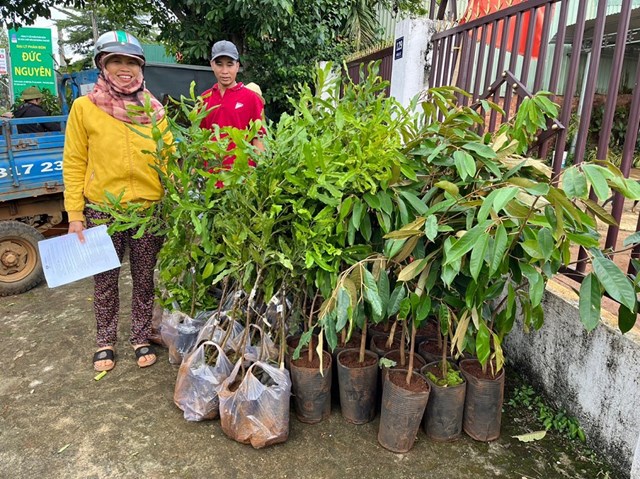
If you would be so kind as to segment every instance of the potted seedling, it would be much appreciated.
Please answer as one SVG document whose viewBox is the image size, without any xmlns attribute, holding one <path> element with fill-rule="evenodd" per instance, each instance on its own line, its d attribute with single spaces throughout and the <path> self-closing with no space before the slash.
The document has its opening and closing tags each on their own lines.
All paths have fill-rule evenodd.
<svg viewBox="0 0 640 479">
<path fill-rule="evenodd" d="M 423 428 L 428 437 L 437 441 L 451 441 L 457 439 L 461 436 L 465 400 L 466 384 L 460 372 L 447 355 L 448 349 L 448 342 L 455 316 L 446 304 L 441 304 L 439 310 L 439 321 L 443 343 L 441 358 L 437 361 L 428 364 L 420 370 L 426 377 L 431 389 L 430 395 L 423 421 Z"/>
<path fill-rule="evenodd" d="M 427 318 L 431 307 L 431 301 L 428 295 L 419 295 L 414 292 L 408 297 L 402 300 L 398 316 L 409 321 L 411 329 L 409 359 L 407 369 L 389 369 L 383 377 L 383 389 L 378 441 L 383 447 L 394 452 L 401 453 L 407 452 L 412 448 L 424 414 L 425 408 L 429 399 L 430 389 L 429 385 L 422 374 L 415 370 L 415 342 L 417 330 L 422 322 Z"/>
<path fill-rule="evenodd" d="M 424 110 L 432 122 L 408 147 L 409 153 L 421 158 L 427 170 L 417 218 L 385 237 L 405 242 L 423 239 L 427 246 L 410 262 L 405 262 L 399 275 L 400 280 L 436 285 L 461 318 L 454 332 L 453 345 L 459 354 L 469 346 L 478 359 L 461 361 L 460 368 L 467 382 L 464 429 L 474 439 L 487 441 L 499 438 L 504 379 L 502 341 L 512 328 L 517 315 L 521 311 L 524 328 L 540 328 L 543 323 L 542 299 L 546 282 L 571 262 L 570 247 L 577 244 L 587 247 L 592 270 L 580 288 L 581 319 L 590 330 L 600 318 L 600 298 L 605 291 L 622 304 L 619 325 L 622 332 L 628 330 L 638 310 L 634 282 L 600 251 L 596 219 L 610 224 L 614 219 L 588 196 L 590 187 L 603 202 L 615 190 L 630 198 L 640 197 L 640 185 L 624 178 L 616 167 L 606 162 L 584 163 L 567 168 L 560 179 L 551 179 L 551 171 L 542 161 L 524 157 L 538 130 L 545 127 L 547 120 L 557 114 L 557 108 L 544 93 L 524 99 L 513 123 L 504 124 L 494 135 L 478 135 L 484 117 L 471 108 L 457 106 L 454 93 L 466 94 L 456 89 L 433 89 L 428 92 Z M 474 412 L 483 411 L 484 418 L 472 417 Z M 486 400 L 488 390 L 494 399 Z M 479 398 L 485 402 L 473 403 Z"/>
</svg>

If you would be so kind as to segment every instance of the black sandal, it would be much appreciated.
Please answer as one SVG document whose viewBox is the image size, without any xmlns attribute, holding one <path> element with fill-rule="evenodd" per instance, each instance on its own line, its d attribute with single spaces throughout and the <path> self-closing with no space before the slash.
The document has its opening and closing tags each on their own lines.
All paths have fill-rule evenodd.
<svg viewBox="0 0 640 479">
<path fill-rule="evenodd" d="M 153 365 L 157 361 L 157 357 L 155 349 L 152 345 L 144 345 L 136 348 L 134 350 L 135 355 L 138 366 L 142 368 L 147 367 Z M 150 362 L 142 364 L 140 362 L 140 358 L 144 357 L 149 355 L 153 355 L 154 359 Z"/>
<path fill-rule="evenodd" d="M 114 350 L 110 349 L 102 349 L 94 353 L 93 358 L 94 369 L 99 372 L 112 370 L 115 366 L 115 354 Z M 106 367 L 99 367 L 95 364 L 100 361 L 111 361 L 111 365 Z"/>
</svg>

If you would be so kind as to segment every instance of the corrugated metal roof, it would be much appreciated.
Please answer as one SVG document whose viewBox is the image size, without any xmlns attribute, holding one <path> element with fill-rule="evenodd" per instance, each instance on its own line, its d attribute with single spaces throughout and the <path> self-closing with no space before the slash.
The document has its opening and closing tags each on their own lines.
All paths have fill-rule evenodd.
<svg viewBox="0 0 640 479">
<path fill-rule="evenodd" d="M 155 63 L 170 64 L 176 64 L 177 62 L 174 56 L 167 54 L 164 46 L 157 44 L 146 44 L 142 44 L 145 56 L 147 62 Z"/>
</svg>

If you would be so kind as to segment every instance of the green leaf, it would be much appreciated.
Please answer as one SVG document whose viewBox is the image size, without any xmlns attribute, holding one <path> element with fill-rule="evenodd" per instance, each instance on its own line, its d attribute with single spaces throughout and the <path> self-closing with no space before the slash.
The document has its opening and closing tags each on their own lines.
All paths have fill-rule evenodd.
<svg viewBox="0 0 640 479">
<path fill-rule="evenodd" d="M 636 311 L 636 307 L 637 301 L 634 289 L 631 282 L 621 270 L 610 259 L 600 256 L 594 256 L 592 260 L 594 271 L 598 279 L 612 298 L 625 306 L 632 311 Z"/>
<path fill-rule="evenodd" d="M 539 230 L 538 237 L 539 249 L 543 255 L 543 257 L 546 261 L 550 259 L 555 250 L 555 245 L 552 233 L 549 229 L 545 227 Z"/>
<path fill-rule="evenodd" d="M 479 143 L 475 143 L 471 142 L 471 143 L 464 144 L 462 148 L 476 153 L 483 158 L 492 159 L 496 157 L 496 152 L 490 147 L 486 145 Z"/>
<path fill-rule="evenodd" d="M 406 199 L 416 212 L 420 215 L 424 215 L 428 208 L 422 200 L 412 193 L 407 191 L 401 191 L 400 194 Z"/>
<path fill-rule="evenodd" d="M 595 274 L 591 273 L 583 279 L 580 289 L 579 303 L 580 320 L 588 331 L 592 331 L 599 323 L 601 319 L 601 286 Z"/>
<path fill-rule="evenodd" d="M 431 215 L 427 217 L 424 228 L 425 235 L 431 242 L 437 237 L 438 231 L 438 221 L 436 215 Z"/>
<path fill-rule="evenodd" d="M 484 322 L 480 322 L 478 331 L 476 337 L 476 352 L 478 360 L 482 365 L 485 365 L 489 359 L 490 355 L 490 332 L 485 323 Z"/>
<path fill-rule="evenodd" d="M 371 240 L 372 232 L 371 222 L 370 219 L 369 214 L 365 213 L 360 224 L 360 231 L 364 239 L 368 242 Z"/>
<path fill-rule="evenodd" d="M 420 296 L 420 300 L 416 309 L 415 316 L 417 323 L 421 323 L 428 315 L 431 310 L 431 298 L 426 295 Z"/>
<path fill-rule="evenodd" d="M 533 307 L 534 307 L 540 304 L 544 293 L 544 279 L 540 272 L 531 265 L 524 263 L 519 264 L 522 273 L 527 279 L 529 283 L 529 299 Z"/>
<path fill-rule="evenodd" d="M 370 304 L 373 314 L 378 317 L 382 317 L 382 309 L 383 305 L 380 297 L 376 281 L 371 272 L 365 268 L 363 268 L 364 276 L 364 296 L 368 303 Z"/>
<path fill-rule="evenodd" d="M 490 236 L 487 234 L 481 236 L 477 245 L 473 249 L 471 253 L 469 268 L 473 279 L 476 281 L 484 263 L 484 261 L 489 242 Z"/>
<path fill-rule="evenodd" d="M 618 313 L 618 323 L 620 331 L 624 334 L 629 331 L 633 328 L 636 322 L 637 318 L 637 313 L 628 309 L 628 308 L 623 305 L 620 305 Z"/>
<path fill-rule="evenodd" d="M 596 165 L 587 164 L 583 164 L 582 168 L 592 186 L 594 191 L 598 198 L 602 201 L 606 200 L 610 195 L 610 190 L 605 177 L 603 174 L 603 168 Z"/>
<path fill-rule="evenodd" d="M 562 186 L 568 198 L 586 198 L 588 195 L 588 188 L 586 179 L 576 166 L 572 166 L 564 171 L 562 178 Z"/>
<path fill-rule="evenodd" d="M 439 322 L 440 334 L 445 337 L 448 333 L 450 325 L 450 319 L 451 313 L 449 308 L 443 303 L 441 303 L 438 316 Z"/>
<path fill-rule="evenodd" d="M 400 301 L 400 307 L 397 315 L 399 319 L 406 319 L 410 313 L 411 311 L 411 305 L 410 298 L 406 297 Z"/>
<path fill-rule="evenodd" d="M 498 190 L 495 198 L 493 202 L 493 207 L 496 212 L 498 212 L 504 208 L 506 204 L 510 202 L 518 193 L 520 189 L 513 187 L 506 187 Z"/>
<path fill-rule="evenodd" d="M 451 249 L 446 253 L 444 265 L 452 264 L 455 261 L 459 259 L 471 250 L 482 236 L 487 234 L 486 229 L 490 225 L 491 221 L 485 221 L 475 226 L 475 227 L 468 231 L 452 245 Z"/>
<path fill-rule="evenodd" d="M 391 317 L 396 314 L 397 314 L 400 309 L 400 304 L 402 300 L 406 298 L 406 290 L 403 284 L 397 284 L 393 292 L 391 293 L 387 307 L 387 317 Z"/>
<path fill-rule="evenodd" d="M 205 268 L 202 274 L 202 278 L 203 280 L 208 278 L 209 277 L 210 277 L 214 270 L 214 264 L 212 263 L 208 263 L 205 267 Z"/>
<path fill-rule="evenodd" d="M 380 209 L 380 202 L 377 196 L 374 195 L 368 192 L 366 192 L 363 196 L 364 199 L 369 206 L 373 209 Z"/>
<path fill-rule="evenodd" d="M 505 254 L 507 250 L 508 238 L 506 230 L 504 225 L 500 224 L 496 230 L 494 238 L 490 267 L 489 275 L 492 276 L 498 269 L 502 263 L 505 258 Z"/>
<path fill-rule="evenodd" d="M 543 259 L 544 255 L 540 249 L 538 242 L 534 239 L 530 239 L 520 243 L 521 246 L 524 250 L 531 258 L 536 259 Z"/>
<path fill-rule="evenodd" d="M 361 222 L 366 210 L 365 205 L 362 201 L 356 199 L 354 203 L 353 212 L 351 220 L 351 224 L 355 227 L 356 230 L 359 230 Z"/>
<path fill-rule="evenodd" d="M 637 232 L 633 234 L 624 239 L 623 245 L 626 247 L 640 243 L 640 232 Z"/>
<path fill-rule="evenodd" d="M 492 190 L 483 200 L 480 208 L 477 214 L 477 221 L 481 222 L 482 221 L 486 220 L 493 206 L 493 203 L 499 191 L 500 190 Z"/>
<path fill-rule="evenodd" d="M 343 200 L 341 206 L 340 205 L 339 220 L 342 221 L 351 211 L 351 210 L 354 198 L 350 196 Z"/>
<path fill-rule="evenodd" d="M 449 193 L 454 196 L 458 196 L 459 193 L 459 189 L 454 183 L 444 180 L 441 181 L 437 182 L 434 185 L 434 186 L 443 190 Z"/>
<path fill-rule="evenodd" d="M 336 325 L 335 330 L 340 331 L 346 326 L 349 315 L 349 311 L 351 307 L 351 297 L 347 290 L 343 287 L 339 287 L 336 310 Z"/>
<path fill-rule="evenodd" d="M 476 171 L 476 165 L 473 157 L 468 153 L 461 150 L 458 150 L 453 153 L 453 156 L 456 168 L 461 178 L 466 181 L 467 178 L 471 178 L 475 175 Z"/>
<path fill-rule="evenodd" d="M 388 215 L 392 215 L 393 211 L 393 204 L 391 198 L 387 192 L 381 190 L 377 192 L 377 197 L 379 200 L 380 206 L 382 210 Z"/>
<path fill-rule="evenodd" d="M 377 283 L 379 296 L 381 300 L 382 306 L 382 316 L 385 313 L 390 300 L 390 285 L 389 278 L 388 274 L 386 270 L 382 269 Z"/>
</svg>

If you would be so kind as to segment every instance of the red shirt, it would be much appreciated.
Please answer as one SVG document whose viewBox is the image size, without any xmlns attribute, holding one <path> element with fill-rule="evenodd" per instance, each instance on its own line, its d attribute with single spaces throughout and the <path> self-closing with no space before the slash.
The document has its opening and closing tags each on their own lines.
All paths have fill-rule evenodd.
<svg viewBox="0 0 640 479">
<path fill-rule="evenodd" d="M 226 127 L 234 127 L 240 129 L 247 129 L 251 121 L 263 120 L 263 103 L 259 96 L 254 92 L 248 89 L 239 81 L 235 86 L 225 90 L 224 96 L 221 95 L 217 84 L 202 94 L 204 101 L 204 105 L 206 109 L 212 109 L 201 123 L 200 127 L 214 130 L 212 126 L 217 125 L 221 128 Z M 223 165 L 229 165 L 233 164 L 235 158 L 231 156 L 223 160 Z M 235 148 L 234 144 L 230 142 L 229 149 Z"/>
</svg>

